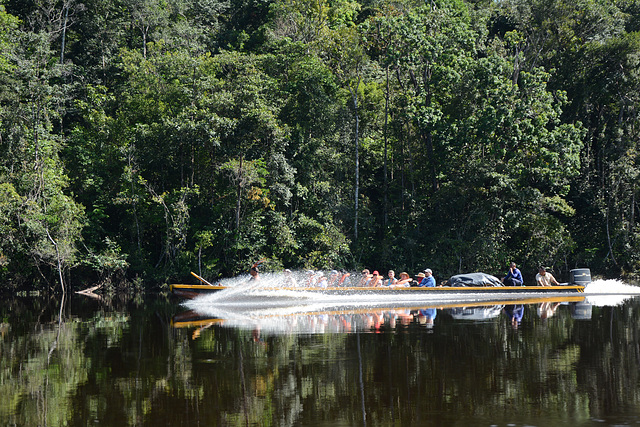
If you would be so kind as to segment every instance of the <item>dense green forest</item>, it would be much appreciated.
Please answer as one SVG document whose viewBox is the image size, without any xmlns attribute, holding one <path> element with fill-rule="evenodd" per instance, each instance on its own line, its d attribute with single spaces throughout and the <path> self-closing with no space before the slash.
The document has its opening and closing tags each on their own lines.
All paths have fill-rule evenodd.
<svg viewBox="0 0 640 427">
<path fill-rule="evenodd" d="M 52 289 L 100 282 L 154 285 L 186 278 L 191 270 L 212 279 L 244 272 L 253 261 L 265 257 L 267 270 L 314 268 L 433 269 L 437 277 L 477 270 L 500 274 L 511 259 L 519 263 L 526 275 L 543 263 L 562 275 L 577 265 L 605 275 L 633 274 L 640 270 L 638 217 L 640 60 L 640 0 L 429 0 L 5 0 L 0 1 L 0 287 Z"/>
</svg>

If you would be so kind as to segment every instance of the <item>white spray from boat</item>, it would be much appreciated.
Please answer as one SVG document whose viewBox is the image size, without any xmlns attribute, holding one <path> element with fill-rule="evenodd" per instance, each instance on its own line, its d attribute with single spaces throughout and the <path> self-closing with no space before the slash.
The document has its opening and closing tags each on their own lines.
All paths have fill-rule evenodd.
<svg viewBox="0 0 640 427">
<path fill-rule="evenodd" d="M 585 289 L 586 302 L 595 306 L 615 306 L 623 304 L 624 302 L 640 295 L 640 287 L 627 284 L 617 279 L 597 279 L 587 285 Z"/>
</svg>

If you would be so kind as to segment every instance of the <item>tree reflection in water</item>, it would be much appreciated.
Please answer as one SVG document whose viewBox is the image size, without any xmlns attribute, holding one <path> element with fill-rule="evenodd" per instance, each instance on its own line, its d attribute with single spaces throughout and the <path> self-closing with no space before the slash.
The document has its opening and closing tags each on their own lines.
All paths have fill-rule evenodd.
<svg viewBox="0 0 640 427">
<path fill-rule="evenodd" d="M 188 318 L 176 301 L 148 300 L 139 306 L 74 298 L 61 308 L 59 301 L 17 299 L 6 301 L 3 309 L 2 337 L 0 422 L 5 425 L 289 425 L 386 425 L 517 424 L 548 425 L 564 423 L 587 424 L 596 419 L 605 424 L 635 422 L 640 404 L 639 301 L 633 300 L 614 306 L 585 305 L 585 301 L 561 303 L 552 316 L 540 317 L 541 302 L 525 306 L 518 330 L 513 328 L 504 303 L 477 307 L 411 307 L 389 310 L 306 313 L 281 323 L 286 329 L 276 330 L 267 317 L 257 318 L 250 329 L 222 320 Z M 427 317 L 434 309 L 436 314 L 431 328 Z"/>
</svg>

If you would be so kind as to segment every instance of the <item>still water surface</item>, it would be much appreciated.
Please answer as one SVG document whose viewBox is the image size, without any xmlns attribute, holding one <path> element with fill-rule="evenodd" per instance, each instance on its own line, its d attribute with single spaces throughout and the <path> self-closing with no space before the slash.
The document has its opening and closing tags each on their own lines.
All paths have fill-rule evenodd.
<svg viewBox="0 0 640 427">
<path fill-rule="evenodd" d="M 362 306 L 336 307 L 329 309 L 282 307 L 258 310 L 229 310 L 225 319 L 210 317 L 215 301 L 198 300 L 186 304 L 181 300 L 151 296 L 136 302 L 96 300 L 74 294 L 64 300 L 24 298 L 5 300 L 0 329 L 0 425 L 37 426 L 272 426 L 467 426 L 640 425 L 640 301 L 638 297 L 594 296 L 569 300 L 458 305 L 448 304 L 368 309 Z"/>
</svg>

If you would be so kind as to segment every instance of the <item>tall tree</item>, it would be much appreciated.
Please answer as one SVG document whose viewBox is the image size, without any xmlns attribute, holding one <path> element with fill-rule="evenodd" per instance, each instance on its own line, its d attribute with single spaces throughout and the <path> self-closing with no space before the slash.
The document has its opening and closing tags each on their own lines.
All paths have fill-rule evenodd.
<svg viewBox="0 0 640 427">
<path fill-rule="evenodd" d="M 44 32 L 36 34 L 17 31 L 13 33 L 17 47 L 12 68 L 15 77 L 12 82 L 18 99 L 5 98 L 5 102 L 12 107 L 4 110 L 1 118 L 6 137 L 2 138 L 4 151 L 11 154 L 3 159 L 1 179 L 4 183 L 4 195 L 20 205 L 12 219 L 15 229 L 20 230 L 20 246 L 24 254 L 28 254 L 44 279 L 49 279 L 49 269 L 56 271 L 61 289 L 65 290 L 64 272 L 74 261 L 83 223 L 83 209 L 66 193 L 67 177 L 59 155 L 63 142 L 62 137 L 54 132 L 54 127 L 60 127 L 61 107 L 65 104 L 67 95 L 64 86 L 53 84 L 61 75 L 62 69 L 58 62 L 51 61 L 56 55 L 50 50 L 49 35 Z"/>
<path fill-rule="evenodd" d="M 368 65 L 366 55 L 362 46 L 360 37 L 355 27 L 345 27 L 333 33 L 333 37 L 327 47 L 330 63 L 337 77 L 343 86 L 348 89 L 354 120 L 354 127 L 353 131 L 355 160 L 354 165 L 354 242 L 358 242 L 358 225 L 360 190 L 360 140 L 361 136 L 360 121 L 360 105 L 363 80 Z"/>
</svg>

